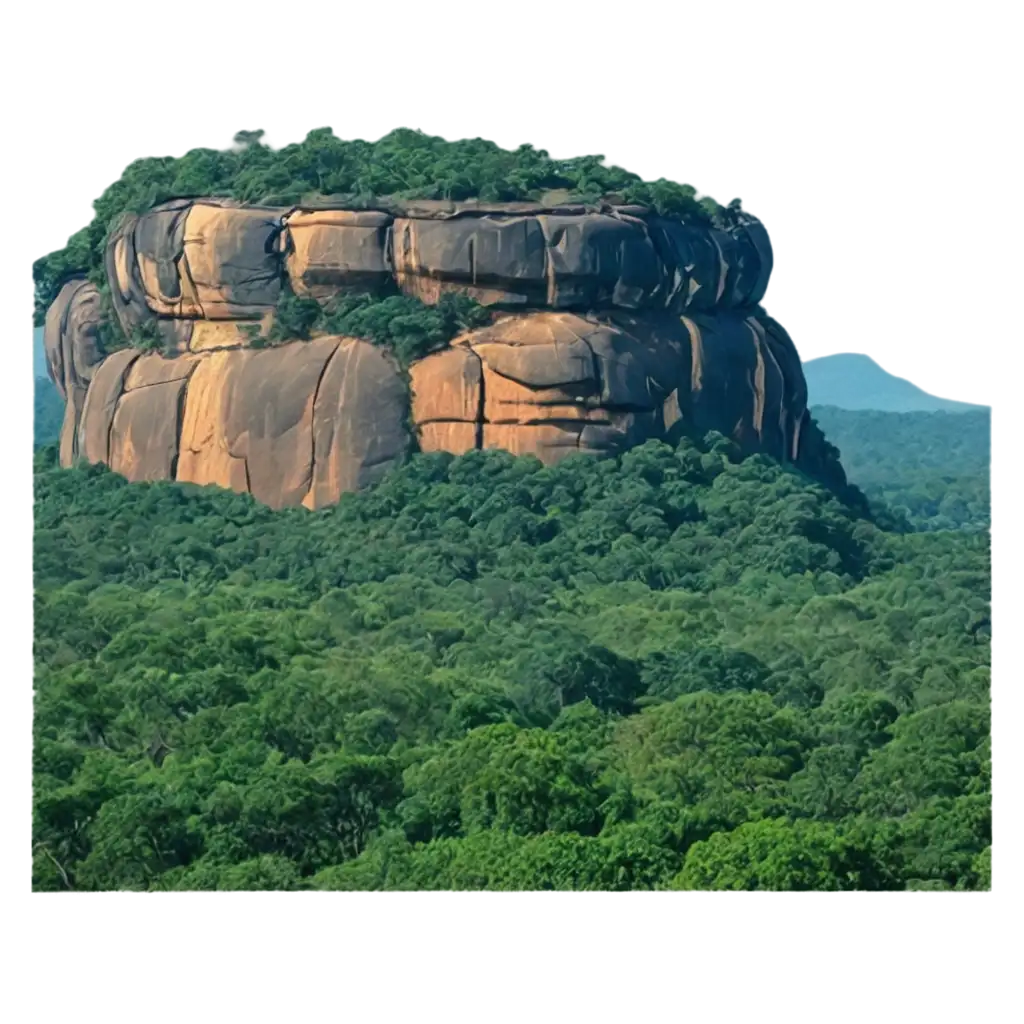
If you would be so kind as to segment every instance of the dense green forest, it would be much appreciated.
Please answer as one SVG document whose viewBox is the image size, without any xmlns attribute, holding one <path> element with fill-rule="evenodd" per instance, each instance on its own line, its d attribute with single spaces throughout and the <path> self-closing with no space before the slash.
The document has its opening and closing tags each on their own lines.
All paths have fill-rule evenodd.
<svg viewBox="0 0 1024 1024">
<path fill-rule="evenodd" d="M 414 456 L 376 487 L 320 512 L 268 510 L 242 495 L 171 483 L 131 485 L 99 466 L 58 471 L 52 446 L 36 453 L 34 840 L 34 889 L 982 889 L 990 887 L 989 546 L 987 530 L 884 531 L 811 481 L 758 455 L 742 459 L 723 436 L 670 446 L 652 441 L 614 460 L 573 457 L 553 468 L 499 451 Z"/>
<path fill-rule="evenodd" d="M 828 439 L 839 448 L 846 473 L 877 508 L 887 507 L 917 530 L 988 529 L 990 522 L 990 411 L 892 413 L 872 411 L 850 411 L 829 407 L 814 407 L 813 414 Z"/>
<path fill-rule="evenodd" d="M 36 377 L 34 384 L 34 412 L 33 435 L 35 448 L 56 443 L 59 439 L 64 413 L 64 403 L 56 387 L 48 377 Z"/>
</svg>

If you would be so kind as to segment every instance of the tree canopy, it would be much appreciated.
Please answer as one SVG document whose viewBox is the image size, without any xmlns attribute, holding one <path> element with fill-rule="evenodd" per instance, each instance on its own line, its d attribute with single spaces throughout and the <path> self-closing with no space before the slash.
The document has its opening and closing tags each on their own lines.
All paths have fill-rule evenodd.
<svg viewBox="0 0 1024 1024">
<path fill-rule="evenodd" d="M 983 531 L 990 526 L 990 411 L 893 413 L 872 411 L 849 411 L 827 406 L 813 408 L 813 414 L 828 438 L 842 451 L 842 463 L 848 475 L 878 509 L 887 508 L 892 515 L 916 529 L 941 530 L 957 528 Z"/>
<path fill-rule="evenodd" d="M 34 889 L 980 889 L 990 885 L 989 550 L 987 531 L 886 531 L 802 476 L 759 455 L 741 459 L 717 436 L 672 447 L 652 441 L 615 459 L 570 458 L 552 468 L 499 451 L 413 456 L 376 486 L 319 512 L 268 510 L 244 495 L 173 483 L 130 484 L 100 466 L 57 470 L 49 447 L 36 454 L 35 612 Z"/>
</svg>

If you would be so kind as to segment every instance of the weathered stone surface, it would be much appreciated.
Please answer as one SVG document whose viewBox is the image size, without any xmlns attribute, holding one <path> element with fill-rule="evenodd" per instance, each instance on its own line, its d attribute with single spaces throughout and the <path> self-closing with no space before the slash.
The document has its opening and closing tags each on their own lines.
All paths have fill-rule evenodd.
<svg viewBox="0 0 1024 1024">
<path fill-rule="evenodd" d="M 546 290 L 545 238 L 535 217 L 494 217 L 486 216 L 441 220 L 398 218 L 393 225 L 392 246 L 396 279 L 402 290 L 427 302 L 435 302 L 444 290 L 463 291 L 485 304 L 526 305 L 541 302 Z"/>
<path fill-rule="evenodd" d="M 187 376 L 151 384 L 139 389 L 125 392 L 116 405 L 111 430 L 109 467 L 134 482 L 175 479 L 179 448 L 179 440 Z"/>
<path fill-rule="evenodd" d="M 722 281 L 721 264 L 718 247 L 707 230 L 691 226 L 666 218 L 652 218 L 648 224 L 651 239 L 666 270 L 666 278 L 659 304 L 677 310 L 691 309 L 705 310 L 714 308 Z"/>
<path fill-rule="evenodd" d="M 190 352 L 201 352 L 227 348 L 245 347 L 249 340 L 242 328 L 251 325 L 236 321 L 218 321 L 196 320 L 193 326 L 187 347 Z M 250 326 L 259 327 L 258 323 L 254 323 Z"/>
<path fill-rule="evenodd" d="M 417 430 L 420 451 L 425 452 L 446 452 L 457 455 L 480 447 L 480 429 L 475 422 L 436 421 L 418 425 Z"/>
<path fill-rule="evenodd" d="M 320 210 L 296 210 L 284 218 L 284 246 L 288 276 L 294 293 L 324 299 L 348 290 L 378 290 L 390 279 L 389 236 L 392 217 L 381 211 Z"/>
<path fill-rule="evenodd" d="M 463 291 L 483 303 L 533 309 L 671 309 L 677 312 L 749 307 L 761 301 L 773 262 L 767 234 L 757 220 L 744 214 L 726 231 L 689 226 L 637 206 L 382 200 L 371 209 L 358 209 L 328 198 L 292 210 L 241 206 L 225 199 L 172 200 L 138 216 L 127 216 L 112 234 L 106 255 L 114 309 L 125 331 L 154 316 L 163 341 L 181 351 L 189 347 L 193 321 L 259 319 L 272 309 L 286 275 L 295 293 L 324 300 L 351 290 L 379 291 L 397 283 L 402 290 L 432 304 L 446 291 Z"/>
<path fill-rule="evenodd" d="M 597 363 L 601 387 L 600 400 L 603 405 L 627 409 L 649 409 L 654 407 L 664 398 L 664 392 L 659 388 L 648 367 L 651 356 L 631 335 L 615 327 L 603 325 L 588 336 L 587 342 L 593 351 Z M 665 352 L 656 354 L 664 359 Z"/>
<path fill-rule="evenodd" d="M 105 461 L 132 480 L 168 478 L 245 490 L 272 507 L 301 504 L 317 509 L 378 478 L 408 450 L 410 418 L 422 450 L 461 452 L 480 446 L 533 454 L 549 465 L 573 451 L 596 453 L 620 451 L 654 437 L 674 438 L 683 430 L 720 430 L 747 448 L 800 462 L 807 395 L 793 344 L 779 325 L 748 310 L 677 315 L 620 311 L 605 319 L 564 312 L 521 313 L 460 337 L 451 348 L 415 363 L 410 370 L 410 397 L 390 357 L 369 342 L 327 337 L 268 349 L 230 348 L 185 354 L 175 359 L 128 350 L 111 355 L 93 375 L 79 431 L 79 448 L 90 461 Z"/>
<path fill-rule="evenodd" d="M 579 439 L 583 424 L 579 422 L 552 422 L 539 424 L 483 424 L 482 445 L 483 449 L 504 449 L 516 455 L 533 455 L 546 465 L 553 465 L 568 455 L 579 450 Z"/>
<path fill-rule="evenodd" d="M 68 284 L 65 284 L 54 301 L 48 308 L 45 319 L 43 336 L 44 352 L 48 375 L 63 398 L 67 398 L 67 385 L 65 379 L 64 334 L 64 324 L 67 306 L 67 296 Z"/>
<path fill-rule="evenodd" d="M 313 341 L 257 351 L 242 363 L 233 378 L 231 401 L 223 413 L 227 450 L 232 457 L 243 459 L 248 469 L 249 491 L 259 500 L 274 508 L 300 504 L 310 490 L 313 472 L 314 446 L 314 403 L 327 365 L 339 345 L 339 338 L 321 338 Z"/>
<path fill-rule="evenodd" d="M 281 258 L 275 247 L 282 211 L 265 208 L 237 208 L 196 202 L 185 219 L 183 267 L 179 277 L 182 292 L 193 291 L 195 304 L 204 318 L 214 320 L 259 317 L 276 303 L 281 288 Z"/>
<path fill-rule="evenodd" d="M 176 480 L 198 484 L 212 484 L 242 492 L 249 492 L 248 472 L 245 459 L 231 454 L 228 443 L 227 428 L 234 403 L 243 399 L 237 385 L 238 378 L 246 363 L 256 354 L 251 350 L 232 351 L 227 350 L 206 354 L 197 364 L 190 379 L 185 403 Z"/>
<path fill-rule="evenodd" d="M 131 349 L 115 351 L 105 359 L 93 373 L 83 405 L 78 431 L 78 454 L 88 462 L 109 464 L 111 428 L 117 404 L 123 393 L 126 376 L 132 364 L 139 356 L 139 352 Z"/>
<path fill-rule="evenodd" d="M 159 384 L 186 379 L 190 376 L 198 360 L 197 356 L 187 354 L 171 359 L 166 358 L 157 353 L 147 353 L 138 357 L 131 365 L 125 378 L 124 388 L 125 392 Z"/>
<path fill-rule="evenodd" d="M 530 315 L 504 318 L 491 326 L 456 339 L 454 345 L 470 345 L 489 368 L 509 378 L 534 387 L 548 387 L 598 380 L 592 350 L 585 339 L 594 329 L 594 324 L 574 314 L 562 313 L 539 313 Z"/>
<path fill-rule="evenodd" d="M 773 354 L 782 376 L 783 409 L 779 416 L 784 420 L 787 446 L 783 456 L 786 460 L 796 462 L 799 457 L 799 446 L 801 423 L 807 411 L 808 393 L 799 355 L 786 330 L 770 317 L 757 317 L 764 329 L 768 347 Z"/>
<path fill-rule="evenodd" d="M 324 372 L 313 408 L 313 468 L 312 487 L 301 503 L 313 509 L 337 502 L 341 494 L 362 488 L 376 481 L 407 452 L 410 439 L 406 423 L 408 400 L 405 387 L 392 360 L 378 348 L 364 341 L 352 339 L 333 339 L 338 345 Z"/>
<path fill-rule="evenodd" d="M 183 256 L 186 223 L 193 207 L 189 200 L 176 200 L 153 209 L 138 217 L 133 228 L 133 241 L 136 269 L 141 279 L 147 304 L 154 313 L 169 317 L 194 317 L 202 315 L 192 282 L 179 265 Z"/>
<path fill-rule="evenodd" d="M 410 385 L 413 421 L 417 426 L 438 421 L 477 421 L 482 409 L 482 374 L 480 357 L 467 346 L 460 346 L 430 355 L 414 363 L 410 369 Z"/>
<path fill-rule="evenodd" d="M 648 305 L 661 286 L 664 270 L 641 219 L 589 214 L 582 216 L 547 215 L 539 217 L 547 249 L 548 267 L 546 304 L 554 308 L 598 308 L 611 305 L 632 309 Z"/>
<path fill-rule="evenodd" d="M 754 316 L 745 318 L 755 353 L 755 366 L 752 384 L 754 395 L 754 414 L 752 418 L 752 427 L 756 437 L 750 439 L 750 447 L 765 451 L 778 458 L 786 458 L 788 428 L 783 375 L 780 365 L 768 341 L 764 327 Z"/>
<path fill-rule="evenodd" d="M 663 340 L 653 330 L 638 330 L 634 337 L 624 326 L 565 312 L 541 312 L 507 317 L 486 328 L 459 336 L 450 351 L 429 357 L 413 369 L 414 396 L 413 417 L 418 426 L 429 418 L 458 420 L 463 425 L 459 430 L 421 432 L 421 446 L 430 451 L 451 445 L 461 451 L 469 447 L 474 436 L 483 447 L 505 447 L 514 452 L 534 454 L 549 464 L 574 451 L 595 452 L 612 451 L 664 433 L 662 406 L 679 375 L 685 347 L 679 322 L 664 316 L 675 335 Z M 482 369 L 482 408 L 475 414 L 473 401 L 444 401 L 439 405 L 426 395 L 453 391 L 446 382 L 467 364 L 462 351 L 478 355 Z M 631 324 L 635 318 L 625 313 L 622 320 Z"/>
<path fill-rule="evenodd" d="M 281 291 L 282 262 L 277 239 L 283 210 L 257 207 L 242 207 L 223 200 L 173 200 L 136 217 L 128 217 L 111 233 L 105 262 L 115 310 L 126 333 L 155 315 L 162 331 L 173 332 L 174 339 L 185 348 L 189 332 L 172 326 L 174 321 L 251 319 L 260 317 L 273 307 Z"/>
<path fill-rule="evenodd" d="M 629 371 L 637 381 L 641 371 L 647 378 L 644 388 L 652 401 L 638 403 L 635 398 L 623 404 L 649 404 L 660 402 L 688 376 L 688 368 L 684 370 L 683 364 L 688 362 L 689 337 L 678 316 L 668 312 L 655 310 L 634 312 L 615 310 L 606 314 L 606 322 L 629 340 L 625 350 L 636 365 Z M 622 341 L 605 351 L 599 341 L 596 347 L 606 364 L 615 361 L 616 349 L 622 347 Z M 613 368 L 605 364 L 604 369 L 606 377 L 612 377 Z M 638 383 L 633 389 L 635 397 L 643 393 Z M 626 372 L 626 368 L 616 371 L 620 374 Z"/>
<path fill-rule="evenodd" d="M 684 319 L 692 338 L 692 354 L 690 398 L 683 415 L 699 431 L 717 430 L 732 437 L 747 450 L 762 450 L 782 459 L 793 459 L 795 422 L 803 412 L 786 393 L 786 376 L 801 372 L 798 361 L 794 367 L 786 358 L 783 349 L 770 345 L 763 325 L 755 316 L 744 317 L 741 312 L 721 312 L 714 317 L 696 314 Z"/>
<path fill-rule="evenodd" d="M 99 333 L 102 319 L 99 289 L 83 278 L 76 278 L 65 283 L 47 312 L 44 328 L 44 348 L 49 376 L 65 400 L 65 408 L 59 446 L 61 463 L 70 466 L 78 456 L 78 431 L 90 381 L 103 356 Z"/>
<path fill-rule="evenodd" d="M 132 481 L 151 481 L 175 478 L 188 380 L 200 358 L 191 354 L 168 360 L 155 352 L 138 356 L 131 363 L 124 376 L 122 393 L 116 401 L 110 429 L 109 467 Z"/>
<path fill-rule="evenodd" d="M 736 254 L 737 268 L 734 287 L 728 301 L 735 306 L 755 306 L 764 298 L 775 267 L 775 258 L 768 232 L 764 225 L 756 222 L 736 226 L 731 232 L 736 242 Z"/>
<path fill-rule="evenodd" d="M 608 421 L 604 423 L 597 422 L 587 423 L 581 431 L 579 441 L 580 451 L 595 454 L 621 452 L 649 439 L 663 436 L 664 428 L 661 410 L 652 410 L 648 412 L 608 412 Z"/>
<path fill-rule="evenodd" d="M 551 420 L 585 420 L 593 413 L 593 389 L 569 383 L 561 388 L 533 388 L 495 372 L 485 362 L 483 372 L 484 400 L 483 417 L 486 423 L 534 423 Z"/>
<path fill-rule="evenodd" d="M 96 366 L 101 362 L 103 353 L 99 335 L 102 318 L 99 289 L 83 278 L 71 280 L 64 284 L 47 313 L 44 329 L 44 345 L 49 375 L 64 396 L 68 387 L 86 387 Z"/>
</svg>

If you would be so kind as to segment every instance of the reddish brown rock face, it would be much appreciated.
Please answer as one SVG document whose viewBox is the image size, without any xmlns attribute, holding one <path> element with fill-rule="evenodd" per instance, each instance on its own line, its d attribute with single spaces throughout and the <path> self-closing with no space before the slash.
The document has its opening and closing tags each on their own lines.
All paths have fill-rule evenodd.
<svg viewBox="0 0 1024 1024">
<path fill-rule="evenodd" d="M 70 465 L 79 455 L 77 430 L 93 375 L 103 358 L 99 335 L 102 320 L 99 289 L 83 279 L 77 279 L 65 283 L 47 312 L 44 329 L 44 347 L 49 375 L 65 400 L 65 417 L 60 439 L 60 459 L 62 465 Z"/>
<path fill-rule="evenodd" d="M 173 479 L 246 491 L 269 505 L 320 508 L 376 480 L 412 447 L 458 454 L 474 448 L 501 448 L 552 463 L 572 453 L 603 454 L 659 438 L 673 441 L 683 430 L 719 430 L 746 448 L 813 468 L 821 462 L 825 441 L 808 428 L 805 384 L 796 350 L 783 329 L 759 310 L 773 263 L 767 233 L 753 218 L 724 231 L 689 227 L 635 207 L 423 202 L 382 204 L 371 211 L 322 206 L 293 209 L 246 208 L 223 200 L 177 200 L 121 222 L 107 246 L 107 273 L 113 310 L 125 332 L 150 321 L 174 357 L 128 349 L 102 357 L 100 291 L 84 281 L 68 282 L 46 316 L 46 348 L 51 375 L 68 400 L 60 453 L 63 466 L 79 458 L 107 464 L 131 480 Z M 456 338 L 448 349 L 413 363 L 405 380 L 388 353 L 356 338 L 327 337 L 254 350 L 247 327 L 270 319 L 285 281 L 296 294 L 325 299 L 344 292 L 400 289 L 429 303 L 455 289 L 495 307 L 493 325 Z"/>
<path fill-rule="evenodd" d="M 662 314 L 579 314 L 542 312 L 509 315 L 487 328 L 457 338 L 451 349 L 420 361 L 412 371 L 412 417 L 425 448 L 449 450 L 453 440 L 458 447 L 496 447 L 554 462 L 573 451 L 594 454 L 623 449 L 652 438 L 672 439 L 688 424 L 703 430 L 722 429 L 749 450 L 762 450 L 791 462 L 805 399 L 798 402 L 787 382 L 801 371 L 794 351 L 778 341 L 756 317 L 732 313 L 694 320 Z"/>
<path fill-rule="evenodd" d="M 341 494 L 370 484 L 407 451 L 405 390 L 397 369 L 386 355 L 364 341 L 325 337 L 266 350 L 234 349 L 167 359 L 159 354 L 122 350 L 109 356 L 97 371 L 77 431 L 81 456 L 91 462 L 103 462 L 133 481 L 168 479 L 219 486 L 248 493 L 274 508 L 302 504 L 312 509 L 336 502 Z"/>
</svg>

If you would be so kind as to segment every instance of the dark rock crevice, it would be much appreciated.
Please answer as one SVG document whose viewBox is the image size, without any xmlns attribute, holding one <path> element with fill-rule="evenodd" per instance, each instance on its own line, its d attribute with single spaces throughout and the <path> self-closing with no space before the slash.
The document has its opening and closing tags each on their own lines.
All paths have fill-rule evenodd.
<svg viewBox="0 0 1024 1024">
<path fill-rule="evenodd" d="M 310 421 L 311 447 L 309 477 L 305 500 L 308 500 L 313 490 L 317 474 L 317 433 L 315 420 L 318 400 L 323 382 L 332 361 L 337 355 L 342 343 L 339 339 L 324 362 L 314 386 L 310 403 Z"/>
</svg>

